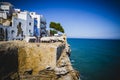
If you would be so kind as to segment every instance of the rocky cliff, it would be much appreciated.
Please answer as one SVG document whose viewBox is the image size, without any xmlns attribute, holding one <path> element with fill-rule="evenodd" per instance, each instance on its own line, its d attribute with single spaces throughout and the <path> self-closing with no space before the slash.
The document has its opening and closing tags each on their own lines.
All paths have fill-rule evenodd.
<svg viewBox="0 0 120 80">
<path fill-rule="evenodd" d="M 72 68 L 71 63 L 69 59 L 69 47 L 66 42 L 62 42 L 48 43 L 29 43 L 22 41 L 10 41 L 6 42 L 0 42 L 0 80 L 78 80 L 79 78 L 79 73 L 75 70 Z"/>
</svg>

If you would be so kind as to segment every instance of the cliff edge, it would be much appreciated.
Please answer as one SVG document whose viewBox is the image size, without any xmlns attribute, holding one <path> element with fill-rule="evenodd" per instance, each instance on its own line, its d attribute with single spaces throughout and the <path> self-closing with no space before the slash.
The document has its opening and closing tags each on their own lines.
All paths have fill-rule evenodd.
<svg viewBox="0 0 120 80">
<path fill-rule="evenodd" d="M 5 42 L 0 42 L 0 80 L 78 80 L 79 78 L 79 73 L 75 70 L 72 68 L 71 63 L 69 59 L 70 49 L 68 44 L 66 43 L 68 42 L 64 42 L 46 43 L 28 43 L 24 41 L 9 41 Z"/>
</svg>

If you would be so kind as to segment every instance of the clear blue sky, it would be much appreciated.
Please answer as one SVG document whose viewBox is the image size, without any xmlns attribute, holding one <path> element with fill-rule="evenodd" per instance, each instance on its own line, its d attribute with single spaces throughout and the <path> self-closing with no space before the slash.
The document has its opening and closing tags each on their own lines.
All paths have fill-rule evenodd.
<svg viewBox="0 0 120 80">
<path fill-rule="evenodd" d="M 52 21 L 61 23 L 62 27 L 63 26 L 68 37 L 83 38 L 95 38 L 116 39 L 120 39 L 120 0 L 1 0 L 3 1 L 7 1 L 11 3 L 16 7 L 14 8 L 19 8 L 23 10 L 34 11 L 38 13 L 39 14 L 43 14 L 45 17 L 47 21 L 47 27 L 49 27 L 49 23 Z"/>
</svg>

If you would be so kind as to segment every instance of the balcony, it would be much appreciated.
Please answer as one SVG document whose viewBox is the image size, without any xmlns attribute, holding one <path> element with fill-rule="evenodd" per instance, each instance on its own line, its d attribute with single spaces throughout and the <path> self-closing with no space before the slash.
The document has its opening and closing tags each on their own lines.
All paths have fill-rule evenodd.
<svg viewBox="0 0 120 80">
<path fill-rule="evenodd" d="M 46 25 L 42 24 L 40 26 L 41 29 L 45 29 L 46 27 Z"/>
</svg>

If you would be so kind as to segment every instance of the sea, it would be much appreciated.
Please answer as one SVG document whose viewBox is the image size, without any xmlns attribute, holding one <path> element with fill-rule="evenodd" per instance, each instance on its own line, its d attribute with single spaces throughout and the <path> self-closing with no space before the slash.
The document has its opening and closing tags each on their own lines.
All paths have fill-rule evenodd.
<svg viewBox="0 0 120 80">
<path fill-rule="evenodd" d="M 69 38 L 67 39 L 69 44 L 70 44 L 71 50 L 72 50 L 71 53 L 70 59 L 73 67 L 80 72 L 80 76 L 81 80 L 120 80 L 120 40 L 115 40 L 111 39 L 113 40 L 107 39 L 85 39 L 73 38 Z"/>
</svg>

